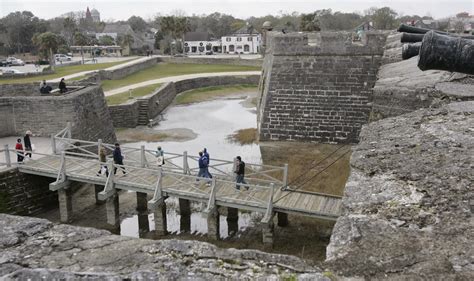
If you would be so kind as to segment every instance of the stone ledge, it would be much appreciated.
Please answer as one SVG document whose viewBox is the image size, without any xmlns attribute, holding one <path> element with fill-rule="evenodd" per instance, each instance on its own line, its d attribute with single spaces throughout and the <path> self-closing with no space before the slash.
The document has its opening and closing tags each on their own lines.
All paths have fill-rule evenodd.
<svg viewBox="0 0 474 281">
<path fill-rule="evenodd" d="M 254 250 L 221 249 L 211 244 L 202 242 L 177 240 L 146 240 L 112 235 L 107 231 L 68 225 L 57 225 L 43 219 L 13 216 L 0 214 L 0 276 L 6 279 L 73 278 L 134 279 L 164 279 L 173 280 L 186 278 L 197 279 L 230 279 L 234 280 L 268 278 L 280 279 L 285 277 L 302 278 L 306 280 L 330 280 L 321 274 L 321 270 L 306 264 L 299 258 L 292 256 L 266 253 Z"/>
</svg>

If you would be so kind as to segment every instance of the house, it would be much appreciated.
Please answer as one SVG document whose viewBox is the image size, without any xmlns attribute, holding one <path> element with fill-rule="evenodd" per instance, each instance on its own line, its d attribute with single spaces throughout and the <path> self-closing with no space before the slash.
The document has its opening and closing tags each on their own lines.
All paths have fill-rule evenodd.
<svg viewBox="0 0 474 281">
<path fill-rule="evenodd" d="M 187 32 L 184 37 L 184 49 L 185 53 L 190 54 L 204 54 L 212 52 L 213 53 L 220 53 L 222 48 L 220 40 L 213 40 L 208 32 Z"/>
<path fill-rule="evenodd" d="M 231 35 L 223 36 L 221 40 L 222 44 L 222 53 L 235 54 L 258 54 L 259 52 L 261 41 L 261 35 L 251 26 L 246 25 Z"/>
<path fill-rule="evenodd" d="M 122 56 L 122 47 L 118 46 L 100 46 L 94 45 L 96 46 L 70 46 L 70 49 L 74 57 L 75 56 L 81 56 L 81 51 L 82 51 L 85 57 L 107 56 L 111 56 L 116 57 Z"/>
</svg>

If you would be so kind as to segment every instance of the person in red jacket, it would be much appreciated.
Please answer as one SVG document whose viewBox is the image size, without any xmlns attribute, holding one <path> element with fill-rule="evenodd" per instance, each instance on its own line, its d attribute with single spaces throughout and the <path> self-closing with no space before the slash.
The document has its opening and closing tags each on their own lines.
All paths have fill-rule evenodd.
<svg viewBox="0 0 474 281">
<path fill-rule="evenodd" d="M 15 148 L 17 155 L 17 162 L 19 163 L 23 163 L 24 157 L 24 153 L 23 146 L 21 140 L 21 138 L 18 138 L 16 143 Z"/>
</svg>

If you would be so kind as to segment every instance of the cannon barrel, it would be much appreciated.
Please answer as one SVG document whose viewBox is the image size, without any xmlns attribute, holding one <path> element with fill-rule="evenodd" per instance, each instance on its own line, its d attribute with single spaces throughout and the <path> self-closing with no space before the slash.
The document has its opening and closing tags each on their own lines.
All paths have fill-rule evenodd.
<svg viewBox="0 0 474 281">
<path fill-rule="evenodd" d="M 430 31 L 424 36 L 420 50 L 419 55 L 418 67 L 423 71 L 432 69 L 443 70 L 468 74 L 474 74 L 474 40 L 469 39 L 465 39 L 461 37 L 453 37 L 440 34 Z"/>
<path fill-rule="evenodd" d="M 402 43 L 413 43 L 420 42 L 423 40 L 424 34 L 414 33 L 407 33 L 403 32 L 400 41 Z"/>
<path fill-rule="evenodd" d="M 423 38 L 425 34 L 413 33 L 404 33 L 406 32 L 402 33 L 402 34 L 400 42 L 403 43 L 411 43 L 422 42 Z M 460 37 L 466 39 L 474 39 L 474 36 L 461 36 L 454 34 L 444 34 L 446 35 L 456 37 Z"/>
<path fill-rule="evenodd" d="M 431 31 L 431 29 L 421 28 L 408 25 L 404 24 L 402 24 L 398 27 L 397 31 L 399 32 L 414 33 L 420 34 L 424 34 L 430 31 Z M 447 34 L 449 33 L 435 30 L 436 33 L 443 34 Z"/>
<path fill-rule="evenodd" d="M 416 42 L 418 43 L 404 44 L 402 47 L 402 59 L 404 60 L 409 59 L 415 56 L 419 55 L 419 53 L 421 46 L 422 43 L 420 42 Z"/>
</svg>

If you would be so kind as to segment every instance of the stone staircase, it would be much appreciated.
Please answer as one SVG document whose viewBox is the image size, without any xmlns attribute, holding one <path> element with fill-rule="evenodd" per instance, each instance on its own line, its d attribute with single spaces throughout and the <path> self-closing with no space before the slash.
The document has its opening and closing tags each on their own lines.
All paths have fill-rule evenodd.
<svg viewBox="0 0 474 281">
<path fill-rule="evenodd" d="M 144 126 L 148 125 L 149 120 L 148 113 L 148 100 L 138 100 L 138 106 L 139 104 L 138 113 L 138 125 L 142 125 Z"/>
</svg>

